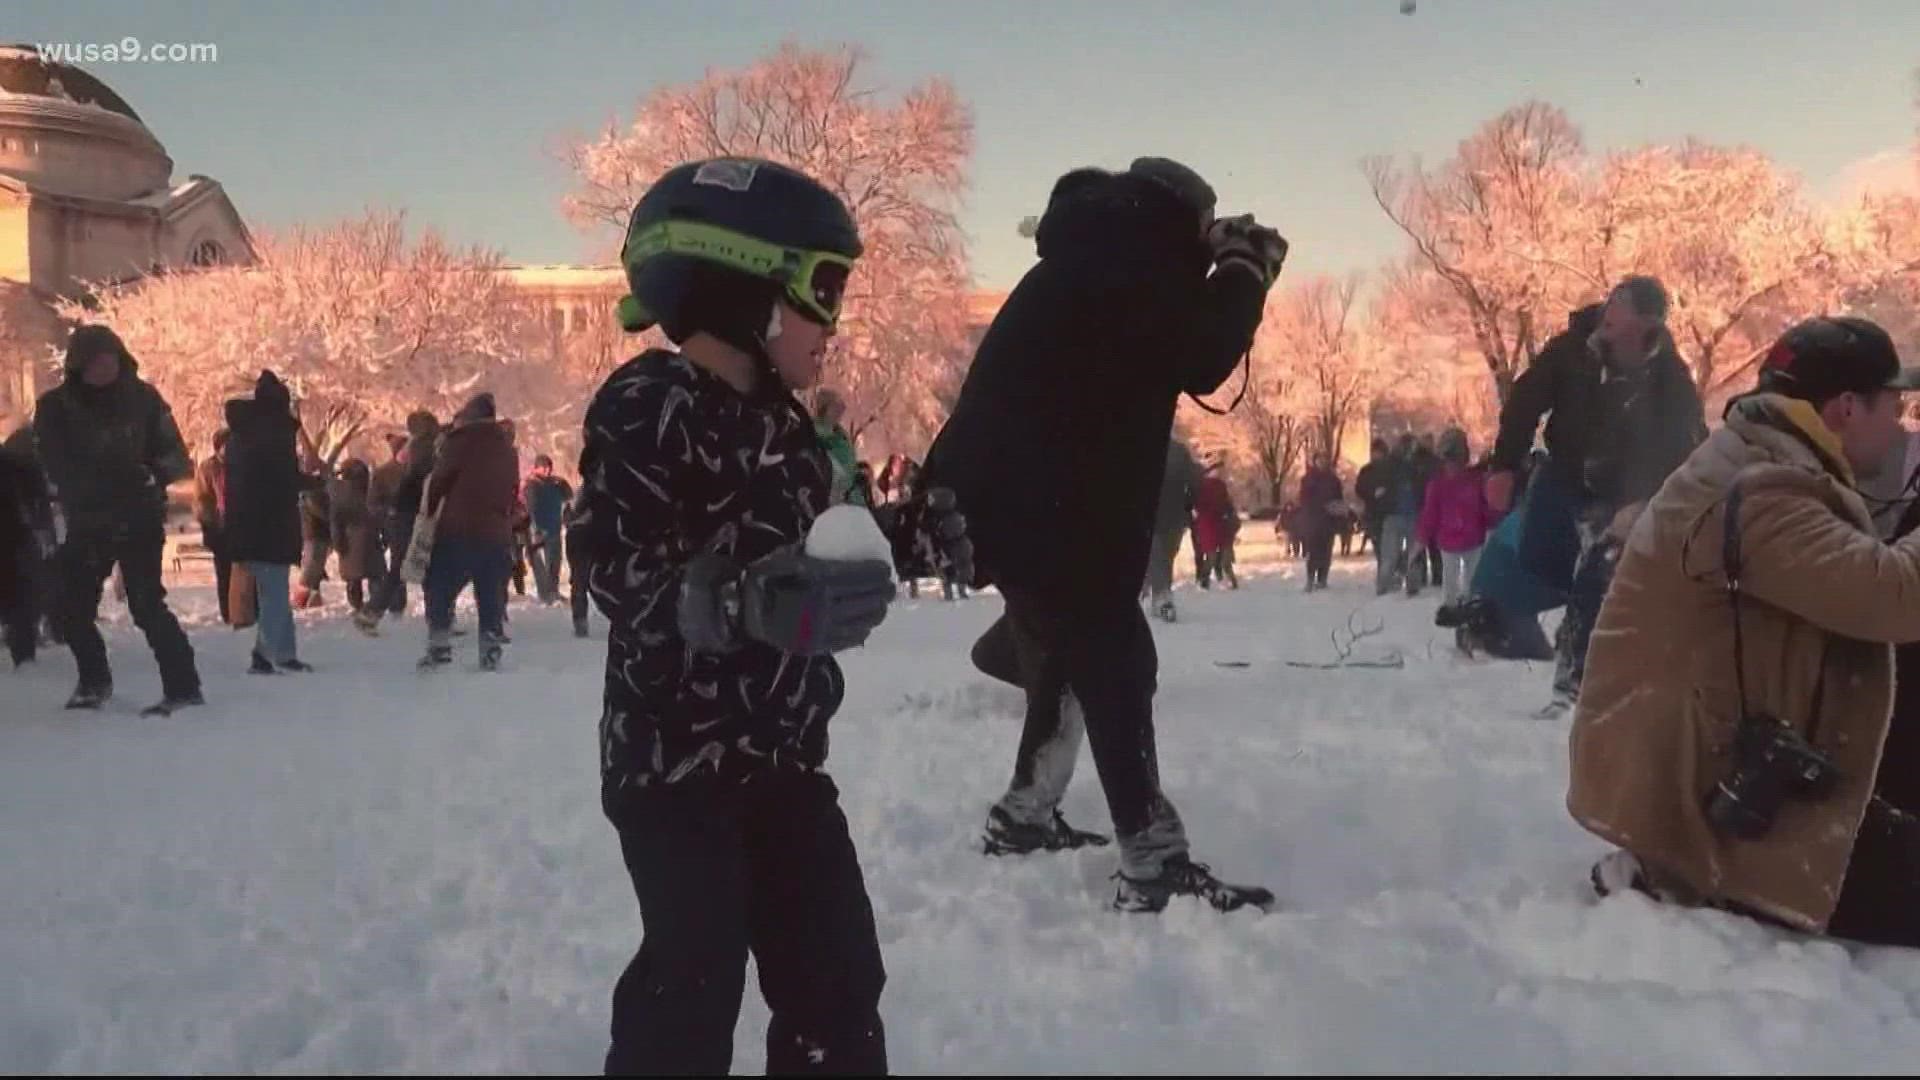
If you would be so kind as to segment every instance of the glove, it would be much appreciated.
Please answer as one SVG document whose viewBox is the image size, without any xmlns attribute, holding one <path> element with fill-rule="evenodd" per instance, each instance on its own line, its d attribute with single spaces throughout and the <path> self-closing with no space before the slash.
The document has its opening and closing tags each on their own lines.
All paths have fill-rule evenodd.
<svg viewBox="0 0 1920 1080">
<path fill-rule="evenodd" d="M 1288 250 L 1288 243 L 1274 229 L 1258 225 L 1250 214 L 1216 220 L 1209 230 L 1208 239 L 1216 266 L 1240 265 L 1254 274 L 1270 288 L 1281 269 Z"/>
<path fill-rule="evenodd" d="M 860 646 L 885 618 L 896 591 L 890 569 L 884 562 L 823 560 L 807 556 L 794 549 L 784 549 L 742 568 L 737 561 L 721 555 L 699 556 L 688 566 L 681 590 L 678 620 L 682 637 L 695 649 L 713 652 L 732 652 L 748 640 L 758 641 L 795 655 L 821 656 Z"/>
<path fill-rule="evenodd" d="M 949 487 L 932 487 L 900 506 L 883 508 L 877 515 L 880 526 L 892 542 L 896 564 L 903 577 L 947 576 L 970 585 L 976 584 L 973 546 L 965 517 L 959 510 L 957 496 Z"/>
</svg>

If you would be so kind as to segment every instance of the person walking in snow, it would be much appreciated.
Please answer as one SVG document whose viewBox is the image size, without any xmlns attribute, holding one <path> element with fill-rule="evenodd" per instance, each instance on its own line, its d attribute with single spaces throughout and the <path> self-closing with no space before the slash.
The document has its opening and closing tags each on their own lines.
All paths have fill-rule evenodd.
<svg viewBox="0 0 1920 1080">
<path fill-rule="evenodd" d="M 439 447 L 422 506 L 429 515 L 438 515 L 424 586 L 427 602 L 428 645 L 420 666 L 424 671 L 452 663 L 452 626 L 455 600 L 470 583 L 473 587 L 479 623 L 478 642 L 481 668 L 496 669 L 502 657 L 507 580 L 512 566 L 515 515 L 519 500 L 519 465 L 510 434 L 498 419 L 493 394 L 482 392 L 462 407 Z"/>
<path fill-rule="evenodd" d="M 928 455 L 927 481 L 955 489 L 975 531 L 981 577 L 1000 587 L 1007 611 L 973 649 L 976 667 L 1027 692 L 1027 714 L 1010 786 L 989 811 L 984 840 L 989 853 L 1021 853 L 1075 848 L 1107 838 L 1070 827 L 1058 811 L 1085 736 L 1089 741 L 1122 853 L 1113 906 L 1127 911 L 1159 911 L 1175 896 L 1198 896 L 1220 910 L 1271 903 L 1267 889 L 1226 884 L 1191 858 L 1184 826 L 1160 784 L 1152 723 L 1158 656 L 1139 596 L 1152 557 L 1175 408 L 1181 393 L 1208 393 L 1222 384 L 1249 348 L 1287 247 L 1278 234 L 1243 217 L 1214 221 L 1214 191 L 1189 167 L 1144 157 L 1122 173 L 1079 168 L 1056 181 L 1036 234 L 1039 258 L 1010 295 L 983 338 L 950 417 Z"/>
<path fill-rule="evenodd" d="M 439 423 L 432 413 L 420 409 L 408 417 L 405 449 L 399 455 L 405 466 L 393 488 L 387 530 L 390 573 L 386 577 L 377 598 L 353 616 L 354 626 L 370 636 L 376 636 L 384 614 L 403 614 L 406 609 L 406 584 L 401 573 L 413 536 L 427 480 L 434 470 L 441 433 Z"/>
<path fill-rule="evenodd" d="M 1328 589 L 1333 547 L 1340 509 L 1343 505 L 1344 489 L 1328 455 L 1323 452 L 1315 455 L 1311 467 L 1303 477 L 1300 492 L 1300 524 L 1306 547 L 1307 592 Z"/>
<path fill-rule="evenodd" d="M 222 624 L 231 625 L 230 597 L 232 560 L 223 538 L 226 496 L 226 466 L 225 449 L 231 433 L 224 427 L 213 434 L 212 452 L 195 470 L 195 516 L 201 530 L 202 544 L 214 563 L 217 610 Z"/>
<path fill-rule="evenodd" d="M 1190 527 L 1193 508 L 1193 494 L 1198 468 L 1186 445 L 1175 438 L 1168 441 L 1155 512 L 1155 522 L 1145 587 L 1155 615 L 1167 623 L 1177 621 L 1177 608 L 1172 594 L 1178 550 Z"/>
<path fill-rule="evenodd" d="M 310 462 L 313 472 L 321 477 L 321 485 L 301 492 L 298 501 L 302 541 L 302 557 L 299 563 L 300 577 L 293 594 L 293 605 L 299 609 L 316 608 L 324 605 L 322 585 L 327 578 L 327 563 L 335 548 L 332 526 L 331 495 L 325 483 L 325 468 L 317 462 Z"/>
<path fill-rule="evenodd" d="M 522 503 L 527 509 L 530 527 L 528 553 L 539 599 L 544 604 L 558 603 L 563 548 L 563 520 L 574 493 L 571 485 L 554 473 L 554 462 L 548 454 L 536 455 L 533 468 L 523 487 Z"/>
<path fill-rule="evenodd" d="M 588 578 L 591 564 L 591 553 L 588 547 L 588 534 L 578 526 L 585 512 L 584 487 L 566 505 L 564 519 L 564 551 L 569 581 L 569 601 L 574 637 L 583 639 L 589 636 L 589 623 L 591 604 Z"/>
<path fill-rule="evenodd" d="M 52 501 L 46 478 L 35 453 L 31 427 L 23 424 L 0 445 L 0 493 L 9 499 L 6 524 L 13 539 L 0 543 L 0 558 L 15 577 L 10 601 L 0 603 L 0 621 L 11 660 L 16 668 L 36 660 L 43 637 L 43 626 L 55 611 L 54 562 L 57 546 Z"/>
<path fill-rule="evenodd" d="M 375 526 L 387 573 L 379 581 L 373 582 L 367 605 L 382 612 L 406 610 L 404 582 L 397 582 L 397 603 L 388 604 L 389 586 L 398 580 L 405 552 L 394 550 L 394 539 L 402 529 L 397 521 L 396 500 L 407 473 L 406 453 L 407 437 L 399 433 L 389 433 L 385 439 L 390 459 L 373 469 L 368 490 L 368 509 Z M 408 522 L 404 531 L 410 531 L 412 522 Z"/>
<path fill-rule="evenodd" d="M 1383 594 L 1387 590 L 1378 586 L 1387 579 L 1385 569 L 1381 565 L 1384 528 L 1394 476 L 1391 446 L 1383 437 L 1372 440 L 1370 461 L 1356 474 L 1354 490 L 1361 506 L 1361 526 L 1364 532 L 1363 549 L 1371 542 L 1376 556 L 1376 591 Z"/>
<path fill-rule="evenodd" d="M 147 712 L 161 714 L 204 702 L 192 644 L 166 604 L 162 575 L 166 487 L 191 474 L 191 465 L 170 408 L 158 391 L 138 377 L 138 365 L 118 336 L 105 326 L 89 324 L 73 330 L 66 350 L 63 382 L 39 398 L 33 425 L 39 459 L 56 498 L 65 532 L 57 554 L 61 631 L 75 657 L 79 681 L 67 707 L 97 709 L 112 696 L 112 676 L 104 641 L 96 624 L 102 587 L 116 566 L 122 571 L 130 614 L 144 634 L 160 668 L 164 698 Z"/>
<path fill-rule="evenodd" d="M 231 399 L 224 407 L 229 436 L 227 447 L 227 495 L 224 540 L 234 561 L 244 566 L 255 582 L 257 611 L 256 637 L 248 671 L 259 676 L 313 670 L 299 658 L 289 579 L 290 568 L 302 562 L 304 530 L 302 496 L 324 485 L 323 477 L 303 470 L 298 445 L 298 423 L 287 386 L 271 371 L 261 371 L 251 399 Z"/>
<path fill-rule="evenodd" d="M 1443 606 L 1452 607 L 1462 600 L 1470 588 L 1482 548 L 1495 519 L 1484 493 L 1484 473 L 1470 466 L 1470 449 L 1465 431 L 1452 427 L 1441 437 L 1439 454 L 1444 464 L 1428 483 L 1418 529 L 1420 544 L 1428 551 L 1440 553 L 1442 563 Z"/>
<path fill-rule="evenodd" d="M 610 621 L 601 734 L 602 806 L 617 830 L 645 925 L 641 947 L 614 990 L 609 1074 L 726 1074 L 750 954 L 769 1008 L 766 1072 L 881 1075 L 888 1067 L 879 1003 L 885 976 L 871 904 L 835 785 L 826 772 L 827 729 L 846 687 L 834 654 L 862 644 L 884 619 L 896 591 L 886 559 L 817 559 L 804 546 L 817 517 L 830 509 L 832 462 L 797 394 L 816 384 L 860 238 L 845 204 L 813 179 L 771 161 L 726 158 L 683 164 L 661 176 L 633 209 L 622 256 L 632 293 L 620 307 L 630 332 L 657 323 L 679 350 L 649 349 L 612 373 L 588 405 L 580 467 L 583 511 L 572 529 L 590 554 L 592 599 Z M 963 563 L 969 556 L 950 494 L 932 491 L 886 514 L 896 555 L 935 547 Z"/>
<path fill-rule="evenodd" d="M 1192 534 L 1198 568 L 1198 581 L 1202 588 L 1208 588 L 1216 578 L 1237 590 L 1238 584 L 1232 561 L 1233 539 L 1240 523 L 1229 486 L 1221 473 L 1221 463 L 1216 461 L 1209 464 L 1195 485 Z"/>
<path fill-rule="evenodd" d="M 366 608 L 369 595 L 377 595 L 386 573 L 379 526 L 370 502 L 371 470 L 365 461 L 353 457 L 342 465 L 339 476 L 329 484 L 329 502 L 331 514 L 331 534 L 335 545 L 338 572 L 344 584 L 350 609 L 356 614 Z"/>
</svg>

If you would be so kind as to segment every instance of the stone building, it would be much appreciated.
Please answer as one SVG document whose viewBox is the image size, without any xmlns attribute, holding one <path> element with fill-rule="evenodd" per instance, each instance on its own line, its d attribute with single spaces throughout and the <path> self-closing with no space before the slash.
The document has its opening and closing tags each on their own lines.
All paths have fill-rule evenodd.
<svg viewBox="0 0 1920 1080">
<path fill-rule="evenodd" d="M 196 173 L 176 182 L 173 159 L 131 106 L 98 78 L 79 68 L 46 60 L 30 46 L 0 46 L 0 418 L 25 416 L 35 396 L 49 385 L 48 354 L 65 335 L 51 308 L 57 298 L 81 298 L 93 284 L 122 282 L 175 267 L 252 261 L 255 252 L 243 221 L 218 182 Z"/>
</svg>

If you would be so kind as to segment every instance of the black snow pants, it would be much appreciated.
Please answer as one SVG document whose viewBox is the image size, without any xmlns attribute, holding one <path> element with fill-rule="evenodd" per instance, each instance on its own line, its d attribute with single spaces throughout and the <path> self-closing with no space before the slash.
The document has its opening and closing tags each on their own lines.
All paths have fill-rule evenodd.
<svg viewBox="0 0 1920 1080">
<path fill-rule="evenodd" d="M 1138 879 L 1156 877 L 1161 863 L 1188 850 L 1179 815 L 1161 789 L 1153 720 L 1153 699 L 1157 684 L 1157 652 L 1144 611 L 1124 594 L 1104 604 L 1002 586 L 1007 612 L 974 646 L 973 661 L 982 672 L 1026 690 L 1026 717 L 1010 788 L 998 805 L 1018 822 L 1043 825 L 1051 819 L 1070 781 L 1083 736 L 1091 745 L 1095 766 L 1121 847 L 1123 872 Z"/>
<path fill-rule="evenodd" d="M 617 829 L 645 924 L 642 945 L 613 991 L 611 1046 L 605 1063 L 608 1075 L 727 1074 L 733 1061 L 733 1037 L 744 990 L 747 959 L 751 953 L 772 1016 L 767 1035 L 767 1074 L 880 1075 L 888 1070 L 879 1004 L 885 978 L 872 909 L 835 785 L 825 774 L 772 770 L 741 784 L 694 781 L 626 793 L 607 810 Z"/>
</svg>

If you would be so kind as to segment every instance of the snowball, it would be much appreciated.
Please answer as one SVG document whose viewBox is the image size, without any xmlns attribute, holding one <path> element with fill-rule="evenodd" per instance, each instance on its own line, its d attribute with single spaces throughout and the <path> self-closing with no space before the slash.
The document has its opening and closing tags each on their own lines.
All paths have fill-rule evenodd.
<svg viewBox="0 0 1920 1080">
<path fill-rule="evenodd" d="M 816 558 L 846 561 L 883 561 L 892 571 L 893 561 L 892 545 L 880 529 L 870 510 L 860 506 L 843 504 L 831 508 L 815 519 L 805 542 L 805 554 Z"/>
</svg>

